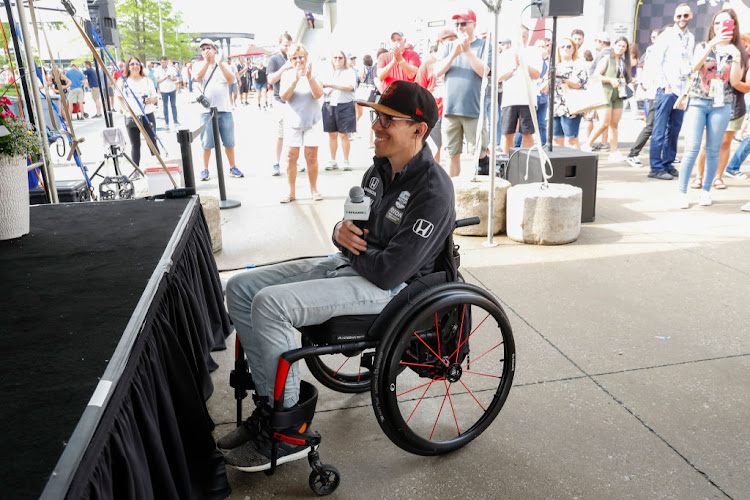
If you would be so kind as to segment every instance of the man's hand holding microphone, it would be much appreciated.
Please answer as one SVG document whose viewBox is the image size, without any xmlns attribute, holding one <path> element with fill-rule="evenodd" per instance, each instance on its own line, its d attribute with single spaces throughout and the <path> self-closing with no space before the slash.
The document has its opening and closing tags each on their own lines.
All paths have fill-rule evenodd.
<svg viewBox="0 0 750 500">
<path fill-rule="evenodd" d="M 369 230 L 358 227 L 355 221 L 365 221 L 369 219 L 371 199 L 365 196 L 363 189 L 359 186 L 355 186 L 350 189 L 349 195 L 345 203 L 345 210 L 344 219 L 335 226 L 334 233 L 334 238 L 336 242 L 351 252 L 355 255 L 359 255 L 367 249 L 367 242 L 364 240 Z"/>
</svg>

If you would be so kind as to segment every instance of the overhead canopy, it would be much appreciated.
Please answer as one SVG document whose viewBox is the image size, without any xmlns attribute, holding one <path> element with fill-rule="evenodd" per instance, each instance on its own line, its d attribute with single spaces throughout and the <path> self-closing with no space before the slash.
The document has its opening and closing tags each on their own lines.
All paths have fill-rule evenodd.
<svg viewBox="0 0 750 500">
<path fill-rule="evenodd" d="M 249 44 L 243 54 L 233 55 L 233 57 L 247 57 L 252 56 L 265 55 L 270 54 L 270 51 L 254 44 Z"/>
</svg>

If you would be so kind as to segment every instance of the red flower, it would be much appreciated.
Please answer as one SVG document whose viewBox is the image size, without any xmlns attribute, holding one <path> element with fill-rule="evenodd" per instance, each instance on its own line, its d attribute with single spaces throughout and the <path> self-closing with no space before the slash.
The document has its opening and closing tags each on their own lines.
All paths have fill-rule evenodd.
<svg viewBox="0 0 750 500">
<path fill-rule="evenodd" d="M 7 106 L 10 106 L 12 103 L 8 97 L 3 96 L 1 97 L 0 98 L 0 104 Z"/>
</svg>

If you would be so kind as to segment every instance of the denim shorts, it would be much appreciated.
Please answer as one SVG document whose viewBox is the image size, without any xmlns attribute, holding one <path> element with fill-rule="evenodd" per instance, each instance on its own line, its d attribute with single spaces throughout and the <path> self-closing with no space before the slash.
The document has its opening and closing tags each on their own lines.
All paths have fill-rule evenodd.
<svg viewBox="0 0 750 500">
<path fill-rule="evenodd" d="M 265 90 L 269 87 L 268 86 L 267 83 L 255 83 L 255 87 L 256 91 Z"/>
<path fill-rule="evenodd" d="M 234 148 L 235 143 L 234 132 L 234 126 L 233 117 L 231 112 L 218 112 L 219 122 L 219 131 L 222 144 L 226 148 Z M 203 149 L 213 149 L 215 146 L 214 142 L 213 129 L 212 125 L 209 123 L 201 134 L 201 144 Z M 210 120 L 211 113 L 201 113 L 201 125 Z"/>
<path fill-rule="evenodd" d="M 554 117 L 554 129 L 553 134 L 554 138 L 576 138 L 578 137 L 580 122 L 583 115 L 577 115 L 573 117 Z"/>
</svg>

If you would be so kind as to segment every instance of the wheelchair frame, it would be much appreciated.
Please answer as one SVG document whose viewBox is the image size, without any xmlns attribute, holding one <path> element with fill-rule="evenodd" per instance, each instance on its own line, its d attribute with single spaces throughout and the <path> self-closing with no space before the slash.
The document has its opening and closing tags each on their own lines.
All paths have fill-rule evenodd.
<svg viewBox="0 0 750 500">
<path fill-rule="evenodd" d="M 284 409 L 285 386 L 289 371 L 293 364 L 303 359 L 333 354 L 349 355 L 369 349 L 375 349 L 373 365 L 370 369 L 370 388 L 375 413 L 381 426 L 391 440 L 400 447 L 412 453 L 423 455 L 434 455 L 448 452 L 465 445 L 489 426 L 501 409 L 511 388 L 515 365 L 515 347 L 509 321 L 499 303 L 486 291 L 476 286 L 457 282 L 445 282 L 439 285 L 428 286 L 416 294 L 411 302 L 386 323 L 381 335 L 376 339 L 305 346 L 285 352 L 279 358 L 274 385 L 273 415 L 271 422 L 273 440 L 270 469 L 264 472 L 272 476 L 277 466 L 279 441 L 310 447 L 308 460 L 312 470 L 309 480 L 310 486 L 317 495 L 328 495 L 338 487 L 340 475 L 334 466 L 320 463 L 318 450 L 321 440 L 321 434 L 307 430 L 303 432 L 284 432 L 291 429 L 287 424 L 297 414 L 302 413 L 298 408 Z M 377 373 L 384 360 L 385 352 L 389 352 L 398 339 L 400 330 L 411 323 L 431 305 L 452 300 L 457 300 L 495 307 L 500 317 L 498 325 L 503 331 L 503 343 L 509 344 L 504 348 L 511 356 L 503 370 L 503 389 L 498 402 L 493 399 L 494 407 L 488 421 L 483 422 L 480 429 L 467 438 L 440 448 L 429 450 L 417 448 L 412 444 L 400 444 L 383 425 L 382 395 L 388 388 L 377 386 Z M 239 338 L 235 340 L 235 365 L 230 374 L 230 386 L 234 388 L 237 405 L 237 426 L 242 424 L 242 402 L 254 385 Z M 457 226 L 478 223 L 478 218 L 457 221 Z M 458 246 L 453 248 L 454 257 L 458 263 Z M 415 331 L 414 335 L 429 348 Z M 443 359 L 436 357 L 441 361 L 449 368 Z"/>
</svg>

